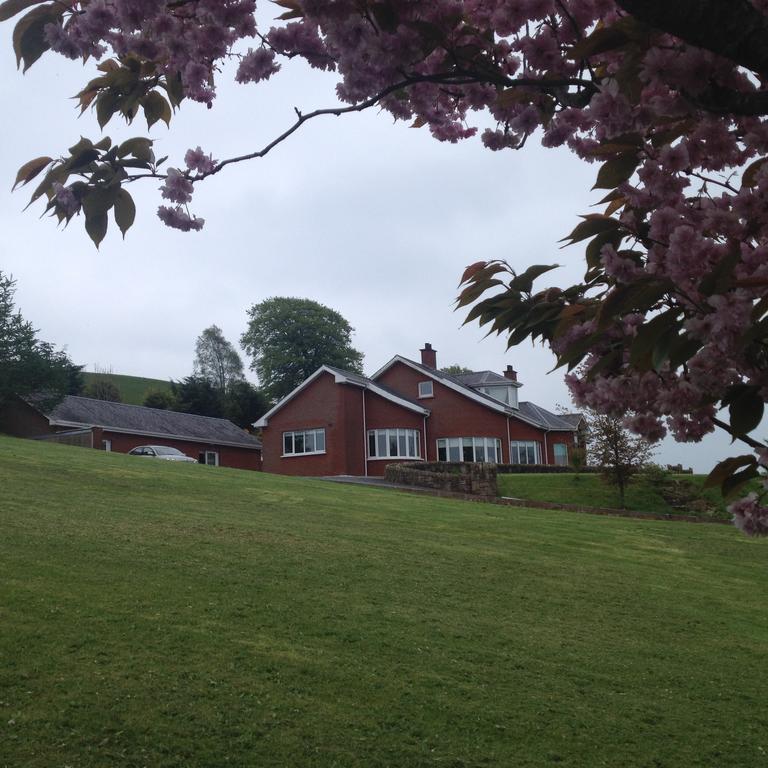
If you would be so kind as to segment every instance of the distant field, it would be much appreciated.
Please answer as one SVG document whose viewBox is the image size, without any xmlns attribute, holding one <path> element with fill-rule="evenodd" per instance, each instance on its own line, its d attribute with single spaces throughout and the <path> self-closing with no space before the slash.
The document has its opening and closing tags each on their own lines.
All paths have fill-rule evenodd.
<svg viewBox="0 0 768 768">
<path fill-rule="evenodd" d="M 520 474 L 498 475 L 499 495 L 547 502 L 566 503 L 598 507 L 619 507 L 619 497 L 617 489 L 603 480 L 598 474 Z M 707 503 L 703 505 L 693 503 L 677 509 L 666 500 L 659 487 L 638 476 L 631 482 L 626 491 L 626 509 L 633 511 L 666 514 L 689 514 L 720 519 L 730 519 L 718 489 L 703 489 L 705 475 L 674 475 L 671 479 L 680 486 L 693 488 L 694 495 L 700 495 Z"/>
<path fill-rule="evenodd" d="M 768 542 L 748 540 L 732 528 L 527 510 L 196 465 L 176 465 L 75 448 L 0 437 L 0 766 L 18 768 L 223 768 L 540 768 L 544 766 L 631 768 L 749 767 L 766 765 L 768 719 L 765 661 L 768 656 Z"/>
<path fill-rule="evenodd" d="M 95 379 L 108 379 L 114 382 L 120 391 L 123 402 L 127 404 L 142 405 L 147 393 L 150 389 L 165 391 L 171 389 L 169 380 L 162 380 L 116 374 L 104 374 L 88 372 L 83 373 L 86 385 Z"/>
</svg>

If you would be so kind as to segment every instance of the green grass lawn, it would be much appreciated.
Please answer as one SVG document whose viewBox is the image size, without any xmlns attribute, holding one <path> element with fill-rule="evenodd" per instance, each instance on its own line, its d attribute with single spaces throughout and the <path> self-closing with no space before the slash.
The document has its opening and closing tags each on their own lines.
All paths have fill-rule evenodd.
<svg viewBox="0 0 768 768">
<path fill-rule="evenodd" d="M 767 646 L 768 542 L 748 540 L 731 528 L 527 510 L 194 465 L 174 465 L 74 448 L 0 438 L 0 767 L 26 768 L 283 766 L 340 767 L 610 766 L 631 767 L 768 766 Z"/>
<path fill-rule="evenodd" d="M 597 507 L 616 508 L 620 506 L 618 490 L 596 474 L 555 473 L 549 474 L 498 474 L 499 495 L 545 502 L 565 503 Z M 626 490 L 626 509 L 632 511 L 663 514 L 693 515 L 728 520 L 731 515 L 725 510 L 726 505 L 718 488 L 704 489 L 705 475 L 676 475 L 670 477 L 675 483 L 689 485 L 698 494 L 709 503 L 709 509 L 701 510 L 694 505 L 677 509 L 671 506 L 664 497 L 659 486 L 638 475 L 630 483 Z"/>
<path fill-rule="evenodd" d="M 147 393 L 151 390 L 170 391 L 171 387 L 170 381 L 117 374 L 104 374 L 88 372 L 82 372 L 86 386 L 96 379 L 107 379 L 114 382 L 120 391 L 123 404 L 143 405 Z"/>
</svg>

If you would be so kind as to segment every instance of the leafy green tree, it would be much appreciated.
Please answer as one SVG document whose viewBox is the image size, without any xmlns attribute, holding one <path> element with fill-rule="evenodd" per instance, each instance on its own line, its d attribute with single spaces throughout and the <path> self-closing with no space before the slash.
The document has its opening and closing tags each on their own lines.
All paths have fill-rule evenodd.
<svg viewBox="0 0 768 768">
<path fill-rule="evenodd" d="M 248 311 L 249 319 L 248 328 L 241 338 L 241 345 L 253 359 L 251 366 L 267 396 L 277 400 L 289 393 L 320 366 L 329 365 L 362 374 L 362 354 L 351 346 L 351 335 L 354 330 L 343 316 L 334 310 L 310 299 L 273 297 L 251 307 Z"/>
<path fill-rule="evenodd" d="M 451 375 L 455 375 L 468 374 L 473 372 L 472 370 L 466 367 L 457 364 L 453 364 L 440 369 L 441 372 Z"/>
<path fill-rule="evenodd" d="M 67 394 L 77 393 L 82 387 L 82 366 L 74 365 L 66 353 L 37 338 L 37 331 L 21 314 L 15 307 L 15 281 L 0 270 L 0 407 L 13 395 L 23 396 L 32 393 L 43 394 L 46 404 L 52 405 Z"/>
<path fill-rule="evenodd" d="M 194 376 L 208 381 L 223 393 L 227 393 L 233 384 L 244 380 L 243 362 L 239 354 L 231 343 L 224 337 L 221 328 L 213 324 L 204 330 L 197 339 L 195 349 Z"/>
<path fill-rule="evenodd" d="M 111 402 L 122 403 L 122 394 L 116 383 L 110 379 L 105 377 L 96 377 L 83 389 L 83 396 L 91 398 Z"/>
<path fill-rule="evenodd" d="M 144 407 L 167 410 L 174 410 L 175 399 L 172 392 L 155 388 L 150 388 L 146 394 L 143 403 Z"/>
<path fill-rule="evenodd" d="M 233 381 L 226 394 L 224 401 L 224 416 L 242 428 L 247 429 L 259 418 L 268 411 L 271 405 L 270 401 L 264 393 L 245 380 Z"/>
<path fill-rule="evenodd" d="M 222 394 L 210 381 L 196 376 L 189 376 L 178 382 L 172 381 L 171 388 L 174 404 L 171 410 L 205 416 L 224 418 L 224 404 Z"/>
<path fill-rule="evenodd" d="M 625 496 L 626 488 L 633 476 L 649 463 L 653 452 L 652 447 L 648 440 L 632 433 L 625 427 L 622 418 L 598 413 L 592 410 L 587 410 L 585 416 L 588 424 L 587 439 L 587 451 L 591 462 L 603 468 L 603 477 L 618 489 L 621 508 L 625 508 Z"/>
</svg>

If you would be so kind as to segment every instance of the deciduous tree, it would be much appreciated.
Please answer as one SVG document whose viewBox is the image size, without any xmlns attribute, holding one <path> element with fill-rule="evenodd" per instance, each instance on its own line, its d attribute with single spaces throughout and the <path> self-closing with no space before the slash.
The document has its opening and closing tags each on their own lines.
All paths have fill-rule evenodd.
<svg viewBox="0 0 768 768">
<path fill-rule="evenodd" d="M 588 422 L 587 435 L 587 452 L 592 464 L 602 467 L 604 477 L 618 489 L 621 508 L 625 508 L 625 492 L 631 478 L 649 462 L 653 453 L 653 448 L 647 439 L 633 434 L 625 427 L 621 418 L 602 414 L 589 410 L 584 415 Z"/>
<path fill-rule="evenodd" d="M 107 377 L 97 376 L 88 383 L 83 391 L 83 395 L 90 398 L 107 401 L 121 403 L 122 401 L 122 394 L 116 383 Z"/>
<path fill-rule="evenodd" d="M 247 331 L 241 336 L 241 344 L 253 359 L 251 366 L 258 378 L 262 388 L 271 399 L 277 400 L 285 396 L 322 365 L 329 365 L 362 374 L 362 354 L 351 346 L 352 327 L 338 312 L 317 302 L 307 299 L 280 297 L 273 297 L 252 306 L 248 311 L 249 321 Z"/>
<path fill-rule="evenodd" d="M 194 367 L 193 375 L 209 382 L 224 394 L 228 393 L 233 383 L 244 380 L 243 364 L 240 355 L 231 343 L 224 337 L 221 328 L 213 324 L 204 330 L 196 340 Z"/>
<path fill-rule="evenodd" d="M 768 395 L 768 55 L 768 3 L 764 0 L 437 0 L 425 2 L 406 0 L 277 0 L 286 11 L 272 29 L 257 29 L 254 0 L 190 0 L 180 3 L 109 0 L 49 3 L 38 0 L 7 0 L 0 5 L 0 20 L 23 12 L 13 37 L 17 55 L 26 70 L 47 50 L 99 63 L 99 73 L 78 94 L 82 109 L 94 108 L 103 127 L 115 116 L 168 122 L 184 97 L 212 105 L 222 61 L 237 56 L 236 80 L 252 84 L 275 77 L 283 59 L 296 58 L 338 74 L 337 95 L 344 104 L 297 115 L 284 133 L 262 147 L 219 161 L 198 146 L 166 170 L 148 138 L 80 140 L 62 155 L 37 157 L 20 169 L 16 183 L 24 185 L 44 173 L 31 196 L 62 222 L 82 213 L 88 233 L 96 244 L 106 235 L 109 211 L 124 234 L 136 215 L 128 186 L 142 177 L 162 181 L 159 216 L 168 226 L 197 231 L 204 223 L 187 210 L 196 184 L 234 164 L 263 157 L 309 120 L 377 106 L 444 141 L 455 142 L 478 133 L 473 112 L 486 111 L 496 123 L 481 132 L 482 141 L 490 150 L 522 149 L 536 133 L 547 147 L 565 146 L 597 168 L 595 188 L 600 191 L 602 212 L 586 214 L 564 241 L 585 246 L 586 274 L 577 285 L 533 289 L 534 282 L 551 268 L 542 265 L 517 275 L 504 261 L 479 262 L 465 272 L 459 306 L 473 306 L 470 316 L 517 343 L 528 338 L 543 340 L 571 372 L 567 380 L 579 404 L 612 415 L 626 412 L 630 428 L 651 440 L 670 432 L 679 440 L 698 440 L 718 426 L 759 452 L 765 446 L 753 437 Z M 713 476 L 730 493 L 755 476 L 766 461 L 762 453 L 739 456 L 721 465 Z M 756 498 L 734 511 L 758 522 L 743 526 L 751 532 L 768 532 L 768 509 Z"/>
</svg>

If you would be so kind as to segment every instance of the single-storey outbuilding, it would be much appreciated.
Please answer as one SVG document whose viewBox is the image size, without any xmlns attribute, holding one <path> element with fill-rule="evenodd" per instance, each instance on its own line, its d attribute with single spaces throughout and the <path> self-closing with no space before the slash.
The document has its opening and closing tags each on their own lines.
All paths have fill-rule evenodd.
<svg viewBox="0 0 768 768">
<path fill-rule="evenodd" d="M 205 464 L 255 470 L 261 470 L 261 441 L 228 420 L 75 396 L 68 396 L 52 407 L 47 407 L 44 400 L 34 397 L 14 398 L 0 412 L 0 431 L 19 437 L 54 440 L 102 450 L 126 453 L 140 445 L 162 445 L 175 448 Z"/>
</svg>

